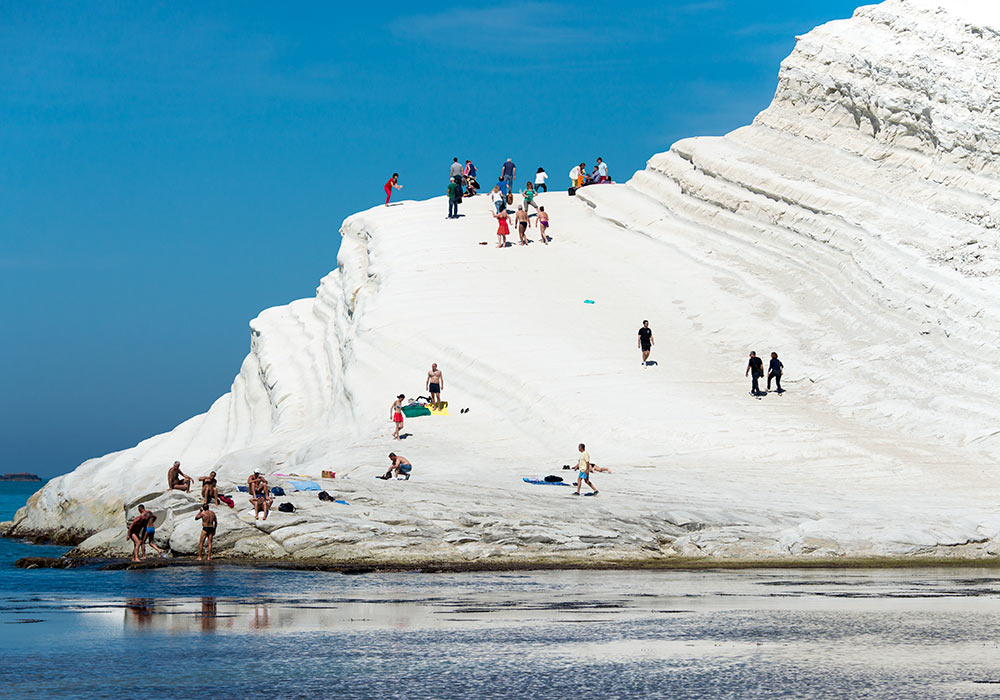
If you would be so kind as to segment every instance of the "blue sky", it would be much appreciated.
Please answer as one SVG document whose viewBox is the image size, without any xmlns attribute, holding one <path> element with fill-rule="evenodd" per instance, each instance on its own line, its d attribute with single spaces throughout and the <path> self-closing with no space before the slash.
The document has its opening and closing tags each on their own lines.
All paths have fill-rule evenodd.
<svg viewBox="0 0 1000 700">
<path fill-rule="evenodd" d="M 685 136 L 721 134 L 748 122 L 773 96 L 779 63 L 794 47 L 794 37 L 825 21 L 850 16 L 856 4 L 838 1 L 749 3 L 737 0 L 610 3 L 273 3 L 269 2 L 47 3 L 6 0 L 0 4 L 0 357 L 5 382 L 0 411 L 0 470 L 56 475 L 91 457 L 125 448 L 207 409 L 230 385 L 249 346 L 247 322 L 262 309 L 313 294 L 319 279 L 336 265 L 339 224 L 348 214 L 378 204 L 387 175 L 398 170 L 405 198 L 425 198 L 443 192 L 451 156 L 469 157 L 489 174 L 509 155 L 525 173 L 541 165 L 560 177 L 573 163 L 603 155 L 616 179 L 627 179 L 649 156 Z"/>
</svg>

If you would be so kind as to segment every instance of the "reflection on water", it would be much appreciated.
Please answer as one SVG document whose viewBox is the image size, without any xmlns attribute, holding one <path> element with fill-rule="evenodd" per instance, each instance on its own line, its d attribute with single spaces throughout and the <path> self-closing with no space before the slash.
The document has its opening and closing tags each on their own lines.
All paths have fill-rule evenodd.
<svg viewBox="0 0 1000 700">
<path fill-rule="evenodd" d="M 33 698 L 116 698 L 127 695 L 222 699 L 279 695 L 283 697 L 476 698 L 734 698 L 928 698 L 947 700 L 1000 696 L 1000 579 L 985 571 L 827 572 L 554 572 L 487 574 L 339 576 L 219 568 L 206 579 L 158 577 L 162 574 L 101 574 L 133 586 L 161 590 L 161 595 L 0 595 L 0 623 L 40 618 L 41 624 L 4 626 L 0 641 L 0 697 L 22 697 L 29 686 Z M 256 688 L 219 681 L 237 676 L 250 658 L 264 664 L 280 686 Z M 171 660 L 169 666 L 132 673 L 137 642 L 150 658 Z M 102 660 L 94 667 L 74 663 L 83 656 Z M 199 586 L 217 593 L 190 595 Z"/>
</svg>

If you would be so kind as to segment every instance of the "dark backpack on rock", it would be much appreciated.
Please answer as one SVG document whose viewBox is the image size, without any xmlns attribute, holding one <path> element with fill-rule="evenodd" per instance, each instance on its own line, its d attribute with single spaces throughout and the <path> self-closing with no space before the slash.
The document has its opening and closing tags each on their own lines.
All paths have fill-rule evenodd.
<svg viewBox="0 0 1000 700">
<path fill-rule="evenodd" d="M 560 483 L 564 481 L 561 477 L 553 475 L 548 475 L 544 477 L 544 482 L 555 483 Z"/>
<path fill-rule="evenodd" d="M 278 505 L 278 510 L 281 512 L 294 512 L 295 508 L 290 502 L 284 502 Z"/>
<path fill-rule="evenodd" d="M 319 491 L 318 497 L 320 501 L 327 501 L 329 502 L 334 500 L 328 492 L 324 491 Z"/>
</svg>

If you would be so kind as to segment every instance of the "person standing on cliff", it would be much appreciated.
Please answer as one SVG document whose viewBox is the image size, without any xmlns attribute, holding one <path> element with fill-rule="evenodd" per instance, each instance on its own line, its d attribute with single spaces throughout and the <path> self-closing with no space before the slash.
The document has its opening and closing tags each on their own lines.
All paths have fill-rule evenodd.
<svg viewBox="0 0 1000 700">
<path fill-rule="evenodd" d="M 452 177 L 447 189 L 448 203 L 448 214 L 446 218 L 451 219 L 458 218 L 458 205 L 461 200 L 461 187 L 457 182 L 455 177 Z"/>
<path fill-rule="evenodd" d="M 581 443 L 577 446 L 580 454 L 578 464 L 578 469 L 576 489 L 574 495 L 580 495 L 581 485 L 585 482 L 592 490 L 592 494 L 595 495 L 599 492 L 591 482 L 589 477 L 592 470 L 589 454 L 586 450 L 585 444 Z"/>
<path fill-rule="evenodd" d="M 506 239 L 509 234 L 509 216 L 507 215 L 506 208 L 502 211 L 494 215 L 498 222 L 498 228 L 497 232 L 498 240 L 497 248 L 505 248 L 507 244 L 507 240 Z"/>
<path fill-rule="evenodd" d="M 393 173 L 392 177 L 387 182 L 384 187 L 384 190 L 386 194 L 386 199 L 385 206 L 389 206 L 389 202 L 392 189 L 401 190 L 403 186 L 398 184 L 399 173 Z"/>
<path fill-rule="evenodd" d="M 652 330 L 650 329 L 648 320 L 644 320 L 642 326 L 638 332 L 638 345 L 642 355 L 642 365 L 646 367 L 651 349 L 654 343 Z"/>
<path fill-rule="evenodd" d="M 597 174 L 596 183 L 610 183 L 609 170 L 607 164 L 603 161 L 601 157 L 597 157 Z"/>
<path fill-rule="evenodd" d="M 755 351 L 750 351 L 748 365 L 744 376 L 752 375 L 752 387 L 751 394 L 756 397 L 762 395 L 759 386 L 759 379 L 764 376 L 762 359 L 757 357 Z"/>
<path fill-rule="evenodd" d="M 464 168 L 457 157 L 455 157 L 450 167 L 450 177 L 455 178 L 456 183 L 461 187 L 464 172 Z"/>
<path fill-rule="evenodd" d="M 212 546 L 217 527 L 217 517 L 215 513 L 211 511 L 208 503 L 205 503 L 194 519 L 202 521 L 202 530 L 199 541 L 197 560 L 202 560 L 203 549 L 207 543 L 206 561 L 211 559 Z"/>
<path fill-rule="evenodd" d="M 168 489 L 173 490 L 181 490 L 187 492 L 189 491 L 192 483 L 192 479 L 183 473 L 180 468 L 180 462 L 176 461 L 168 471 L 167 477 L 168 481 Z"/>
<path fill-rule="evenodd" d="M 431 369 L 428 373 L 425 385 L 426 389 L 430 395 L 431 404 L 437 407 L 441 406 L 441 399 L 440 394 L 443 388 L 443 374 L 436 363 L 432 363 Z"/>
<path fill-rule="evenodd" d="M 502 166 L 501 171 L 501 178 L 507 185 L 505 194 L 514 192 L 514 183 L 516 175 L 516 167 L 511 158 L 508 158 Z"/>
</svg>

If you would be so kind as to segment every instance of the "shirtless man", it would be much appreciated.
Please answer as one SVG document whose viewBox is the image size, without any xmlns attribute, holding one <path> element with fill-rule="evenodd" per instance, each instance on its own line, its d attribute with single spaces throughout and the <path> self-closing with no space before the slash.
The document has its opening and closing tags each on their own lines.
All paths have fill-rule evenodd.
<svg viewBox="0 0 1000 700">
<path fill-rule="evenodd" d="M 138 505 L 139 514 L 129 524 L 127 537 L 133 544 L 133 552 L 132 561 L 137 562 L 141 561 L 140 552 L 142 548 L 147 525 L 153 515 L 153 513 L 145 509 L 144 505 Z"/>
<path fill-rule="evenodd" d="M 529 217 L 523 206 L 519 205 L 515 217 L 515 222 L 517 226 L 520 241 L 519 245 L 527 245 L 526 230 L 529 223 Z"/>
<path fill-rule="evenodd" d="M 389 470 L 383 475 L 377 478 L 388 480 L 393 478 L 394 471 L 396 476 L 403 476 L 408 481 L 412 468 L 410 461 L 404 457 L 393 453 L 388 454 L 391 464 Z"/>
<path fill-rule="evenodd" d="M 248 477 L 247 482 L 248 492 L 253 499 L 257 494 L 259 481 L 263 481 L 266 487 L 266 481 L 259 471 L 255 471 Z"/>
<path fill-rule="evenodd" d="M 216 474 L 216 471 L 211 471 L 208 477 L 199 477 L 198 479 L 202 484 L 202 501 L 207 503 L 214 498 L 216 505 L 220 504 L 218 493 Z"/>
<path fill-rule="evenodd" d="M 211 511 L 208 503 L 205 503 L 194 519 L 202 521 L 202 531 L 200 536 L 197 559 L 202 560 L 203 549 L 207 541 L 206 561 L 211 559 L 212 545 L 217 526 L 217 517 L 215 513 Z"/>
<path fill-rule="evenodd" d="M 167 477 L 168 481 L 168 489 L 175 490 L 189 491 L 192 483 L 192 479 L 183 473 L 180 469 L 180 462 L 176 461 L 168 471 Z"/>
<path fill-rule="evenodd" d="M 161 557 L 165 556 L 162 550 L 156 545 L 154 540 L 155 536 L 155 523 L 157 516 L 151 512 L 147 511 L 148 518 L 145 524 L 145 528 L 140 549 L 140 555 L 143 560 L 146 556 L 145 546 L 147 544 L 155 550 Z"/>
<path fill-rule="evenodd" d="M 435 407 L 440 407 L 441 403 L 440 393 L 443 388 L 443 375 L 436 363 L 432 363 L 431 369 L 428 373 L 425 384 L 426 388 L 430 395 L 431 402 Z"/>
</svg>

